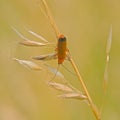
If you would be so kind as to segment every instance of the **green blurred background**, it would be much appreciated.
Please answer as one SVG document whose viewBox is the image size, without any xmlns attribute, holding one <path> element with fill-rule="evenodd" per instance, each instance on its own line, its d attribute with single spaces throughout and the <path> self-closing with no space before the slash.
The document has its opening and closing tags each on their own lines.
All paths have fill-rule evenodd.
<svg viewBox="0 0 120 120">
<path fill-rule="evenodd" d="M 39 0 L 0 0 L 0 120 L 91 120 L 95 119 L 90 109 L 86 104 L 81 101 L 68 99 L 66 100 L 57 98 L 57 94 L 60 94 L 56 90 L 52 89 L 45 83 L 52 78 L 51 74 L 43 68 L 43 70 L 38 72 L 31 70 L 25 68 L 16 62 L 12 61 L 12 58 L 15 57 L 22 59 L 29 59 L 33 56 L 53 52 L 54 48 L 35 48 L 25 47 L 18 44 L 22 39 L 12 30 L 10 26 L 14 26 L 18 30 L 30 39 L 34 40 L 39 41 L 39 39 L 34 37 L 28 33 L 27 34 L 26 28 L 30 29 L 35 32 L 43 36 L 51 42 L 56 42 L 56 38 L 52 29 L 45 17 L 41 12 L 39 6 Z M 120 98 L 119 94 L 120 86 L 120 73 L 120 59 L 119 55 L 120 47 L 120 0 L 59 0 L 46 0 L 50 8 L 58 26 L 63 34 L 67 35 L 68 41 L 68 46 L 73 57 L 83 77 L 89 91 L 96 105 L 101 108 L 102 99 L 105 98 L 103 106 L 102 113 L 102 120 L 120 120 Z M 113 30 L 113 38 L 111 51 L 110 56 L 109 71 L 108 75 L 109 75 L 108 89 L 105 97 L 103 95 L 103 78 L 105 63 L 105 56 L 106 42 L 109 35 L 110 25 L 112 24 Z M 65 76 L 65 78 L 73 84 L 77 88 L 81 88 L 79 81 L 62 67 L 60 69 Z M 71 66 L 67 61 L 63 64 L 72 71 Z M 53 61 L 48 63 L 51 65 L 57 67 L 57 61 Z"/>
</svg>

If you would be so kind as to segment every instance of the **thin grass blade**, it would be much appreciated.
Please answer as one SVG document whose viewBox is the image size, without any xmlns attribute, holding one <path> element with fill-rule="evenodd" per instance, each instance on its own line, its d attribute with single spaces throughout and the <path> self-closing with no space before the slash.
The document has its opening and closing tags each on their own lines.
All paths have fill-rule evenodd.
<svg viewBox="0 0 120 120">
<path fill-rule="evenodd" d="M 111 24 L 110 30 L 109 37 L 107 41 L 106 50 L 106 62 L 104 74 L 104 82 L 103 84 L 104 88 L 105 93 L 106 92 L 108 81 L 108 69 L 110 58 L 110 53 L 112 42 L 112 26 Z"/>
<path fill-rule="evenodd" d="M 112 39 L 112 24 L 110 27 L 109 37 L 107 41 L 106 50 L 106 54 L 109 54 L 111 49 Z"/>
</svg>

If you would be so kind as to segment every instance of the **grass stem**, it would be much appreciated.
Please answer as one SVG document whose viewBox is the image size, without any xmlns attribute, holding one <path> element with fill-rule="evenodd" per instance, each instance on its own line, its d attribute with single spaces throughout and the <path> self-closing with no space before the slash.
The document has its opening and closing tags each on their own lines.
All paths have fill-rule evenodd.
<svg viewBox="0 0 120 120">
<path fill-rule="evenodd" d="M 69 61 L 70 60 L 71 63 L 73 68 L 74 68 L 74 72 L 75 71 L 78 78 L 79 79 L 85 93 L 88 99 L 89 104 L 91 109 L 92 109 L 92 111 L 94 114 L 96 118 L 96 120 L 101 120 L 100 113 L 95 105 L 92 100 L 86 86 L 83 80 L 77 67 L 74 61 L 70 55 Z"/>
</svg>

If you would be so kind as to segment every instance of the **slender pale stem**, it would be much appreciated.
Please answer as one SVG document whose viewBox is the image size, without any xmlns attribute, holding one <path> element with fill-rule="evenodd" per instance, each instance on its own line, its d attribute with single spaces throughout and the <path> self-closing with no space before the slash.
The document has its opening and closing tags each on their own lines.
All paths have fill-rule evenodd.
<svg viewBox="0 0 120 120">
<path fill-rule="evenodd" d="M 60 32 L 57 26 L 53 17 L 52 16 L 48 6 L 45 0 L 41 0 L 43 3 L 46 13 L 46 15 L 49 20 L 49 21 L 53 28 L 57 37 L 58 38 L 61 33 Z"/>
<path fill-rule="evenodd" d="M 101 120 L 99 111 L 98 110 L 92 100 L 87 89 L 85 84 L 81 76 L 75 63 L 73 59 L 72 58 L 71 56 L 70 58 L 69 58 L 72 65 L 75 71 L 78 78 L 79 79 L 85 93 L 88 99 L 89 104 L 97 120 Z"/>
</svg>

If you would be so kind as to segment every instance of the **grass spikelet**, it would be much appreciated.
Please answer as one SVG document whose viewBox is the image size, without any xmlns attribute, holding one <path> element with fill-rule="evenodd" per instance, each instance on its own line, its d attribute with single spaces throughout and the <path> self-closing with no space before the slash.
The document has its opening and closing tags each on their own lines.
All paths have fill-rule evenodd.
<svg viewBox="0 0 120 120">
<path fill-rule="evenodd" d="M 55 68 L 52 67 L 47 64 L 44 64 L 49 70 L 51 72 L 54 74 L 56 74 L 56 76 L 61 77 L 59 78 L 64 79 L 64 75 L 59 71 Z"/>
<path fill-rule="evenodd" d="M 39 60 L 45 60 L 43 61 L 50 60 L 57 59 L 56 53 L 50 53 L 52 54 L 41 55 L 33 57 L 32 58 L 32 59 Z"/>
<path fill-rule="evenodd" d="M 30 30 L 27 31 L 36 37 L 47 43 L 49 42 L 45 39 L 45 38 L 38 34 Z"/>
<path fill-rule="evenodd" d="M 36 71 L 42 70 L 37 64 L 31 61 L 26 60 L 22 60 L 15 58 L 12 59 L 16 61 L 25 67 L 33 70 L 38 70 Z"/>
<path fill-rule="evenodd" d="M 70 99 L 70 98 L 74 99 L 83 100 L 87 100 L 87 96 L 84 95 L 79 93 L 73 93 L 75 92 L 72 93 L 68 93 L 60 95 L 58 95 L 58 97 L 63 98 L 65 98 Z"/>
<path fill-rule="evenodd" d="M 16 32 L 18 36 L 24 40 L 25 41 L 18 42 L 21 44 L 27 46 L 36 46 L 34 47 L 40 46 L 44 46 L 53 44 L 54 43 L 49 43 L 45 38 L 40 35 L 37 35 L 39 34 L 32 32 L 34 31 L 28 30 L 28 32 L 37 37 L 43 41 L 44 41 L 44 43 L 40 42 L 38 42 L 30 40 L 27 38 L 15 28 L 12 26 L 11 25 L 12 30 Z"/>
<path fill-rule="evenodd" d="M 31 41 L 23 35 L 21 35 L 23 34 L 19 32 L 15 27 L 11 26 L 12 30 L 22 39 L 27 41 Z"/>
<path fill-rule="evenodd" d="M 48 85 L 56 89 L 57 90 L 59 90 L 65 92 L 74 92 L 73 89 L 65 85 L 59 83 L 53 82 L 49 82 Z"/>
<path fill-rule="evenodd" d="M 46 46 L 47 44 L 39 42 L 28 40 L 20 42 L 19 43 L 26 46 L 34 46 L 36 47 L 39 46 L 37 47 L 42 46 Z"/>
</svg>

